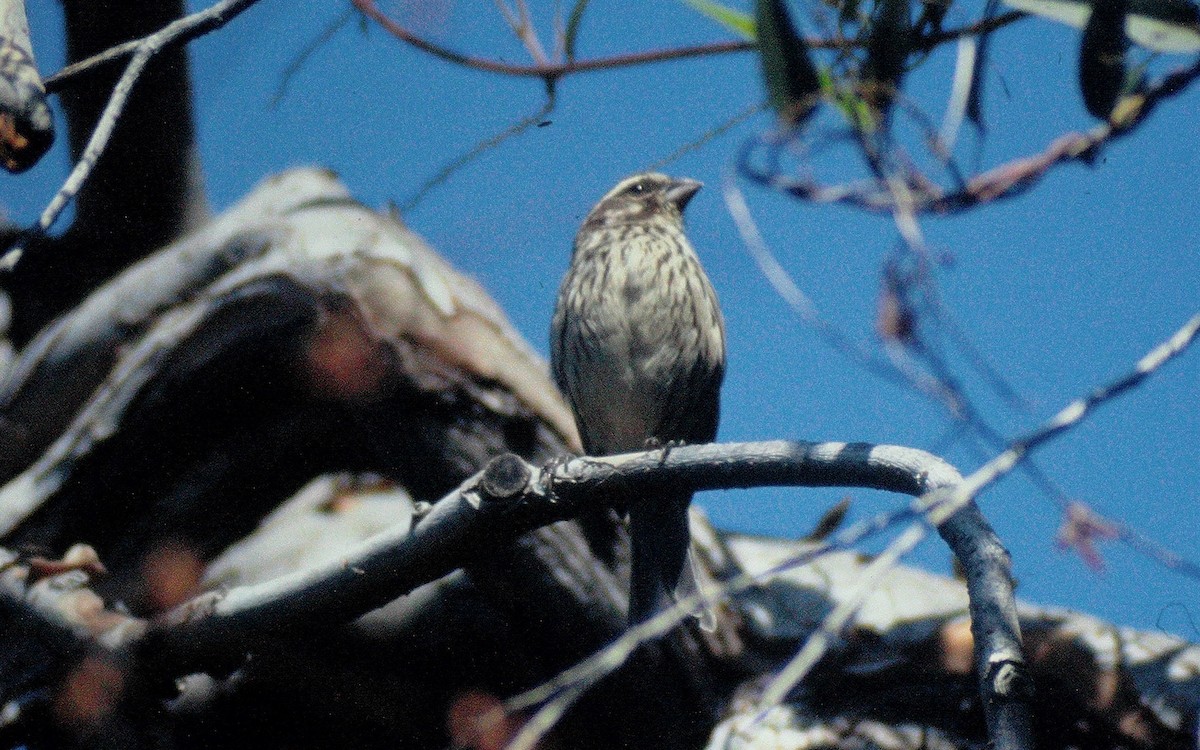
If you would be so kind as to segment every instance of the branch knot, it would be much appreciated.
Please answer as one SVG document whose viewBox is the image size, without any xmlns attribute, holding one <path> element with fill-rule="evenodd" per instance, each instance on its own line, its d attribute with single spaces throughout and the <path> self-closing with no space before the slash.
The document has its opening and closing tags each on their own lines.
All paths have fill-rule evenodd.
<svg viewBox="0 0 1200 750">
<path fill-rule="evenodd" d="M 492 459 L 485 468 L 479 482 L 479 487 L 483 494 L 483 500 L 507 500 L 522 494 L 527 488 L 533 473 L 529 465 L 516 454 L 506 453 Z"/>
</svg>

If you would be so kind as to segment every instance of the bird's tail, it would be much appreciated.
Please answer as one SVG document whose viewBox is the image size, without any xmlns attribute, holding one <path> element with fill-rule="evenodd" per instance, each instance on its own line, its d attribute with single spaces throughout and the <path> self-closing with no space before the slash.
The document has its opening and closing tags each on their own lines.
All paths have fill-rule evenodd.
<svg viewBox="0 0 1200 750">
<path fill-rule="evenodd" d="M 630 532 L 632 551 L 630 591 L 629 624 L 636 625 L 645 621 L 699 590 L 694 569 L 695 561 L 690 552 L 690 534 L 688 522 L 688 509 L 691 493 L 675 497 L 662 497 L 635 503 L 630 507 Z M 704 606 L 692 614 L 700 619 L 702 627 L 713 629 L 713 615 Z"/>
</svg>

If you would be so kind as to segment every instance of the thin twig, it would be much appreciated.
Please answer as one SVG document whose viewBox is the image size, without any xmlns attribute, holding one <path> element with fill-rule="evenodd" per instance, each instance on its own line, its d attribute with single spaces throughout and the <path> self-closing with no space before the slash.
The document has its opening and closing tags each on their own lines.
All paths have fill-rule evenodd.
<svg viewBox="0 0 1200 750">
<path fill-rule="evenodd" d="M 970 493 L 971 497 L 1011 471 L 1027 457 L 1032 451 L 1080 422 L 1098 406 L 1139 385 L 1143 380 L 1192 344 L 1200 330 L 1200 314 L 1197 314 L 1167 340 L 1146 354 L 1136 365 L 1132 372 L 1105 386 L 1096 388 L 1086 396 L 1071 403 L 1040 428 L 1010 443 L 1009 448 L 968 477 L 958 494 Z"/>
<path fill-rule="evenodd" d="M 661 169 L 690 153 L 700 149 L 744 122 L 766 109 L 768 105 L 765 101 L 756 104 L 750 105 L 701 135 L 699 138 L 684 144 L 674 150 L 666 156 L 647 166 L 647 169 L 654 170 Z"/>
<path fill-rule="evenodd" d="M 873 374 L 888 382 L 905 387 L 915 387 L 918 392 L 935 400 L 939 398 L 936 381 L 915 382 L 889 363 L 879 360 L 863 347 L 850 340 L 848 336 L 822 317 L 811 299 L 799 286 L 771 251 L 761 234 L 732 172 L 726 172 L 723 179 L 723 188 L 726 204 L 745 245 L 767 281 L 801 319 L 806 324 L 814 329 L 826 344 L 845 355 Z"/>
<path fill-rule="evenodd" d="M 347 9 L 330 23 L 306 45 L 294 59 L 290 62 L 281 75 L 279 84 L 270 102 L 270 106 L 273 110 L 281 103 L 285 96 L 292 80 L 317 51 L 327 43 L 353 18 L 354 9 Z"/>
<path fill-rule="evenodd" d="M 223 26 L 259 0 L 227 0 L 215 4 L 207 9 L 174 21 L 162 29 L 147 36 L 119 44 L 85 59 L 69 64 L 45 80 L 47 93 L 56 93 L 73 84 L 76 78 L 111 63 L 132 55 L 145 44 L 156 43 L 162 45 L 155 52 L 165 51 L 204 35 Z M 167 36 L 159 42 L 151 42 L 161 35 Z"/>
<path fill-rule="evenodd" d="M 540 124 L 553 110 L 556 104 L 555 88 L 547 86 L 547 99 L 538 111 L 522 119 L 498 133 L 482 141 L 460 156 L 448 163 L 436 174 L 425 182 L 410 196 L 396 207 L 402 217 L 415 209 L 431 191 L 444 183 L 459 170 L 469 164 L 485 152 L 497 147 L 509 139 L 522 133 L 531 127 Z"/>
<path fill-rule="evenodd" d="M 510 8 L 505 0 L 494 0 L 495 4 L 512 31 L 519 36 L 520 21 L 514 11 Z"/>
<path fill-rule="evenodd" d="M 720 42 L 703 45 L 627 54 L 589 60 L 565 61 L 560 63 L 521 65 L 460 53 L 418 36 L 382 12 L 373 0 L 352 0 L 353 4 L 365 15 L 378 23 L 390 34 L 402 41 L 446 61 L 477 70 L 505 75 L 553 80 L 575 73 L 618 68 L 667 60 L 746 51 L 756 48 L 753 43 L 742 41 Z"/>
<path fill-rule="evenodd" d="M 532 750 L 576 700 L 591 687 L 623 665 L 640 645 L 665 635 L 691 616 L 696 607 L 704 603 L 711 606 L 712 596 L 696 594 L 684 599 L 650 619 L 630 629 L 610 645 L 543 684 L 509 699 L 504 706 L 511 713 L 541 706 L 528 720 L 506 750 Z M 727 596 L 763 583 L 789 570 L 810 564 L 831 552 L 849 548 L 902 521 L 910 519 L 916 514 L 910 508 L 901 511 L 881 514 L 862 521 L 760 573 L 754 574 L 744 573 L 722 584 L 719 596 Z"/>
<path fill-rule="evenodd" d="M 956 420 L 967 427 L 975 437 L 987 445 L 990 451 L 1000 449 L 1009 442 L 988 424 L 979 414 L 961 386 L 951 374 L 949 366 L 926 342 L 918 340 L 907 348 L 917 352 L 952 401 L 947 404 Z M 1113 536 L 1135 551 L 1176 572 L 1192 578 L 1200 578 L 1200 566 L 1175 553 L 1123 522 L 1110 519 L 1088 507 L 1089 515 L 1112 532 Z M 1028 409 L 999 374 L 995 373 L 968 341 L 965 333 L 953 323 L 948 310 L 940 301 L 936 287 L 925 273 L 918 272 L 918 284 L 926 307 L 937 322 L 950 327 L 956 344 L 965 349 L 975 368 L 982 370 L 995 390 L 1003 396 L 1016 400 L 1018 408 Z M 1069 516 L 1072 508 L 1082 506 L 1080 502 L 1073 499 L 1048 475 L 1031 458 L 1022 463 L 1022 469 L 1035 485 L 1056 504 L 1063 514 Z M 908 353 L 897 345 L 898 357 Z"/>
<path fill-rule="evenodd" d="M 906 351 L 898 343 L 884 342 L 891 358 L 890 363 L 878 362 L 865 350 L 849 341 L 844 334 L 822 318 L 810 298 L 803 292 L 767 246 L 732 175 L 726 174 L 724 184 L 727 206 L 746 246 L 765 277 L 784 301 L 833 348 L 887 381 L 911 388 L 934 402 L 943 404 L 957 423 L 965 427 L 993 450 L 999 450 L 1009 442 L 982 419 L 944 362 L 927 346 L 917 347 L 923 359 L 932 370 L 932 377 L 907 364 Z M 1119 539 L 1131 548 L 1170 569 L 1188 577 L 1200 578 L 1200 566 L 1155 542 L 1128 524 L 1104 519 L 1111 524 Z M 965 334 L 947 318 L 948 312 L 933 293 L 931 285 L 922 285 L 928 302 L 938 310 L 937 320 L 950 326 L 958 344 L 968 350 L 968 357 L 1001 395 L 1017 401 L 1017 405 L 1024 408 L 1024 402 L 967 342 Z M 1033 460 L 1025 460 L 1021 467 L 1033 483 L 1065 512 L 1073 501 Z"/>
<path fill-rule="evenodd" d="M 980 374 L 995 392 L 1015 410 L 1027 413 L 1031 410 L 1028 400 L 1009 383 L 974 343 L 958 321 L 951 310 L 942 300 L 935 283 L 930 280 L 921 284 L 924 300 L 934 319 L 940 327 L 947 332 L 950 338 L 975 371 Z"/>
<path fill-rule="evenodd" d="M 1142 358 L 1131 373 L 1070 404 L 1042 427 L 1011 444 L 1009 448 L 968 477 L 946 498 L 944 505 L 931 507 L 929 513 L 935 517 L 955 513 L 966 506 L 984 489 L 1008 473 L 1036 447 L 1052 439 L 1083 420 L 1094 408 L 1134 387 L 1193 342 L 1200 328 L 1199 313 L 1169 339 Z M 763 710 L 779 702 L 812 669 L 833 639 L 844 629 L 871 589 L 865 581 L 827 617 L 821 628 L 765 691 L 760 703 Z M 1025 686 L 1012 684 L 1012 673 L 1002 674 L 998 664 L 977 653 L 977 664 L 985 695 L 989 695 L 987 680 L 995 683 L 994 695 L 1003 698 L 996 707 L 1005 717 L 994 717 L 989 709 L 989 726 L 992 744 L 997 747 L 1029 747 L 1030 731 L 1028 711 L 1021 709 L 1014 714 L 1009 704 L 1014 700 L 1020 702 Z M 920 526 L 913 526 L 901 534 L 863 574 L 866 579 L 876 579 L 916 545 L 923 535 Z M 1003 649 L 1020 660 L 1020 641 L 1009 638 Z M 1018 632 L 1014 611 L 1003 614 L 1007 630 L 1014 635 Z M 973 621 L 976 615 L 977 600 L 972 596 Z"/>
<path fill-rule="evenodd" d="M 61 91 L 74 83 L 77 77 L 111 63 L 116 62 L 130 56 L 137 50 L 145 38 L 128 41 L 114 46 L 83 60 L 68 64 L 45 80 L 46 89 L 48 93 L 56 93 Z"/>
<path fill-rule="evenodd" d="M 496 0 L 496 4 L 513 32 L 522 43 L 535 63 L 539 65 L 546 65 L 550 62 L 534 27 L 526 0 L 514 0 L 517 8 L 515 12 L 510 8 L 505 0 Z"/>
<path fill-rule="evenodd" d="M 903 556 L 912 551 L 925 536 L 927 528 L 918 522 L 909 526 L 862 570 L 854 589 L 829 613 L 815 632 L 811 634 L 797 655 L 771 680 L 758 701 L 760 720 L 770 708 L 783 702 L 787 694 L 806 677 L 854 619 L 870 594 L 877 589 L 884 575 L 892 570 Z"/>
</svg>

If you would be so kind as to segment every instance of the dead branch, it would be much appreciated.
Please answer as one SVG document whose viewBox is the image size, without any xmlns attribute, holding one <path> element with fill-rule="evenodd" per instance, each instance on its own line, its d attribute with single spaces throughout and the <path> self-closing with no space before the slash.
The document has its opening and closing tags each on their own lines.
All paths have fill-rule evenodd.
<svg viewBox="0 0 1200 750">
<path fill-rule="evenodd" d="M 492 462 L 487 470 L 443 499 L 415 527 L 384 532 L 336 564 L 260 584 L 203 597 L 167 615 L 149 637 L 154 660 L 170 663 L 176 671 L 268 634 L 328 626 L 350 620 L 456 568 L 469 551 L 501 544 L 544 524 L 579 515 L 594 507 L 598 497 L 652 497 L 664 487 L 685 485 L 694 489 L 725 489 L 772 484 L 807 486 L 858 486 L 940 497 L 958 483 L 958 473 L 937 458 L 916 450 L 887 446 L 774 442 L 686 447 L 599 459 L 584 457 L 538 470 L 512 455 Z M 948 540 L 976 572 L 971 578 L 972 598 L 983 597 L 988 603 L 973 607 L 987 705 L 996 718 L 988 723 L 1013 747 L 1023 747 L 1020 713 L 1027 697 L 1020 688 L 1021 661 L 1005 553 L 976 510 L 949 522 Z M 926 506 L 939 526 L 954 516 L 936 505 Z M 635 631 L 630 637 L 641 639 L 648 634 Z"/>
</svg>

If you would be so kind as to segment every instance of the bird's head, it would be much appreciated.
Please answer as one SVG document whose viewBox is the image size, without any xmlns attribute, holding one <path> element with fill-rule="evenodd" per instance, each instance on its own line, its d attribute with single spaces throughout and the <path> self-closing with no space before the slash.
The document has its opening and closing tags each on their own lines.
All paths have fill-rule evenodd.
<svg viewBox="0 0 1200 750">
<path fill-rule="evenodd" d="M 682 223 L 682 211 L 702 186 L 700 182 L 684 178 L 676 179 L 660 173 L 648 172 L 633 175 L 621 181 L 606 194 L 594 207 L 584 222 L 584 226 L 609 226 L 635 223 L 657 219 L 663 219 Z"/>
</svg>

